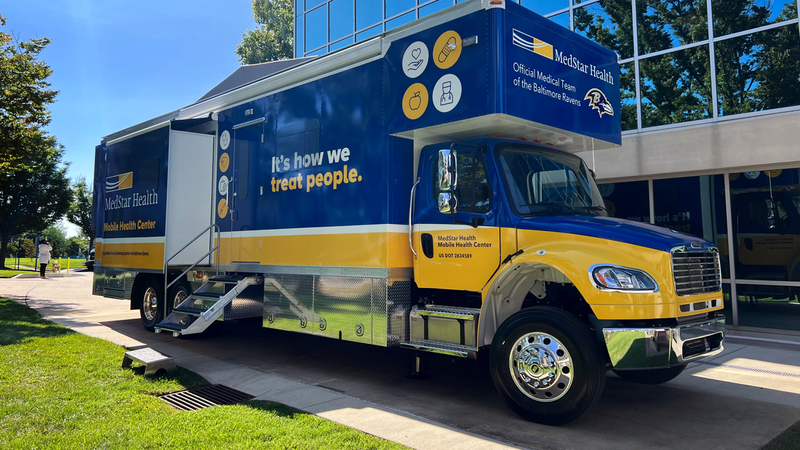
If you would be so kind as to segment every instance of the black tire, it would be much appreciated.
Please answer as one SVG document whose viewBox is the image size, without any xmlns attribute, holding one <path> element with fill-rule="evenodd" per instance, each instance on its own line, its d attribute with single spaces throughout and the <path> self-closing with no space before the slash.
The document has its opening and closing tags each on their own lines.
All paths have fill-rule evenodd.
<svg viewBox="0 0 800 450">
<path fill-rule="evenodd" d="M 665 383 L 677 377 L 683 372 L 687 365 L 682 365 L 665 368 L 633 370 L 625 370 L 613 371 L 622 379 L 630 382 L 654 385 Z"/>
<path fill-rule="evenodd" d="M 139 292 L 140 299 L 140 316 L 144 328 L 149 331 L 154 331 L 154 326 L 163 320 L 164 314 L 163 287 L 159 285 L 154 278 L 148 277 L 144 282 Z"/>
<path fill-rule="evenodd" d="M 87 262 L 86 265 L 86 269 L 91 272 L 95 271 L 94 270 L 94 263 L 92 262 Z"/>
<path fill-rule="evenodd" d="M 190 294 L 189 288 L 183 283 L 178 283 L 171 287 L 168 294 L 168 306 L 170 312 L 187 298 Z"/>
<path fill-rule="evenodd" d="M 490 357 L 490 371 L 495 386 L 508 406 L 526 420 L 551 425 L 562 425 L 576 420 L 598 401 L 604 389 L 606 377 L 605 362 L 596 339 L 585 324 L 572 315 L 560 309 L 549 307 L 533 307 L 519 311 L 504 321 L 493 338 Z"/>
</svg>

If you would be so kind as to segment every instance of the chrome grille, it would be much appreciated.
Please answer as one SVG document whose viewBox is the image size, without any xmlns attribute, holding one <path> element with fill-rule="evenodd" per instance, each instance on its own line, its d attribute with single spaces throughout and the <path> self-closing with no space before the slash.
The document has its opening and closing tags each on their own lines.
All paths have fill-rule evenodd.
<svg viewBox="0 0 800 450">
<path fill-rule="evenodd" d="M 712 251 L 699 252 L 695 251 L 687 251 L 683 248 L 672 251 L 672 266 L 677 296 L 688 296 L 716 292 L 721 289 L 721 276 L 718 251 Z"/>
</svg>

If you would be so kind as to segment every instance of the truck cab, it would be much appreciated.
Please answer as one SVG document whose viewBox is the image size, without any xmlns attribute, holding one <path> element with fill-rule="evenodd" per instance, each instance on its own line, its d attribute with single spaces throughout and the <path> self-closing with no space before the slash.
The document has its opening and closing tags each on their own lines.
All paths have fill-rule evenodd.
<svg viewBox="0 0 800 450">
<path fill-rule="evenodd" d="M 661 384 L 681 373 L 689 361 L 722 351 L 722 332 L 708 329 L 721 320 L 717 313 L 722 308 L 721 281 L 718 251 L 713 244 L 666 228 L 609 217 L 591 171 L 581 158 L 552 147 L 522 140 L 493 138 L 431 145 L 421 151 L 411 216 L 414 254 L 414 279 L 424 303 L 416 312 L 425 326 L 412 329 L 411 341 L 423 348 L 426 341 L 437 340 L 436 345 L 463 344 L 457 338 L 470 333 L 454 333 L 442 314 L 433 320 L 425 310 L 444 304 L 456 308 L 480 308 L 474 347 L 487 350 L 493 379 L 509 405 L 522 416 L 545 423 L 559 423 L 572 417 L 603 388 L 606 367 L 628 380 Z"/>
</svg>

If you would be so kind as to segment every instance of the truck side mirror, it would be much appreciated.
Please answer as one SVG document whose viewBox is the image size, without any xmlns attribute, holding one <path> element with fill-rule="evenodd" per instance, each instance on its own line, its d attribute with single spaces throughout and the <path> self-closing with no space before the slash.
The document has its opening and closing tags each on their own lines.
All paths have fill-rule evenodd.
<svg viewBox="0 0 800 450">
<path fill-rule="evenodd" d="M 456 158 L 456 151 L 447 149 L 445 150 L 440 150 L 437 169 L 437 189 L 441 192 L 452 192 L 456 187 L 457 181 Z"/>
<path fill-rule="evenodd" d="M 455 210 L 456 204 L 456 199 L 454 194 L 457 184 L 457 156 L 455 150 L 447 149 L 439 150 L 439 155 L 437 167 L 437 190 L 439 191 L 438 198 L 438 208 L 441 213 L 450 213 Z"/>
</svg>

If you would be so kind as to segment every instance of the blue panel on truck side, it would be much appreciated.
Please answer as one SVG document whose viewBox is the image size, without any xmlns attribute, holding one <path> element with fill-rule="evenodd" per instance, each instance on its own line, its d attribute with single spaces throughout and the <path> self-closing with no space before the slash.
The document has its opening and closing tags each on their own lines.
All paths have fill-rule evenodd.
<svg viewBox="0 0 800 450">
<path fill-rule="evenodd" d="M 563 27 L 509 1 L 506 12 L 502 45 L 505 51 L 500 63 L 504 74 L 499 83 L 500 88 L 504 90 L 505 108 L 507 114 L 621 145 L 619 69 L 616 54 L 589 40 L 573 33 Z"/>
<path fill-rule="evenodd" d="M 387 117 L 387 131 L 392 134 L 484 115 L 495 111 L 490 110 L 495 90 L 490 78 L 493 72 L 491 38 L 490 13 L 480 11 L 393 42 L 384 59 L 386 67 L 386 95 L 383 108 Z"/>
<path fill-rule="evenodd" d="M 98 198 L 103 202 L 104 210 L 103 222 L 96 225 L 103 228 L 103 239 L 139 237 L 164 236 L 167 192 L 167 161 L 169 137 L 169 127 L 164 127 L 108 146 L 105 177 L 102 195 Z"/>
<path fill-rule="evenodd" d="M 248 128 L 240 125 L 263 117 L 265 122 L 251 127 L 261 126 L 264 134 L 263 142 L 250 142 L 248 186 L 241 179 L 237 191 L 248 190 L 247 199 L 237 198 L 235 231 L 379 224 L 387 223 L 387 185 L 388 169 L 386 165 L 388 138 L 383 131 L 381 102 L 383 82 L 381 62 L 375 62 L 296 87 L 280 93 L 250 102 L 221 113 L 219 121 L 220 139 L 219 156 L 229 154 L 228 159 L 234 162 L 236 146 L 235 133 Z M 217 208 L 217 220 L 223 232 L 231 230 L 231 222 L 224 208 Z M 218 179 L 231 176 L 232 170 L 220 162 L 216 165 Z M 217 187 L 216 205 L 226 199 L 225 190 Z M 223 136 L 227 131 L 231 142 L 225 146 Z"/>
</svg>

